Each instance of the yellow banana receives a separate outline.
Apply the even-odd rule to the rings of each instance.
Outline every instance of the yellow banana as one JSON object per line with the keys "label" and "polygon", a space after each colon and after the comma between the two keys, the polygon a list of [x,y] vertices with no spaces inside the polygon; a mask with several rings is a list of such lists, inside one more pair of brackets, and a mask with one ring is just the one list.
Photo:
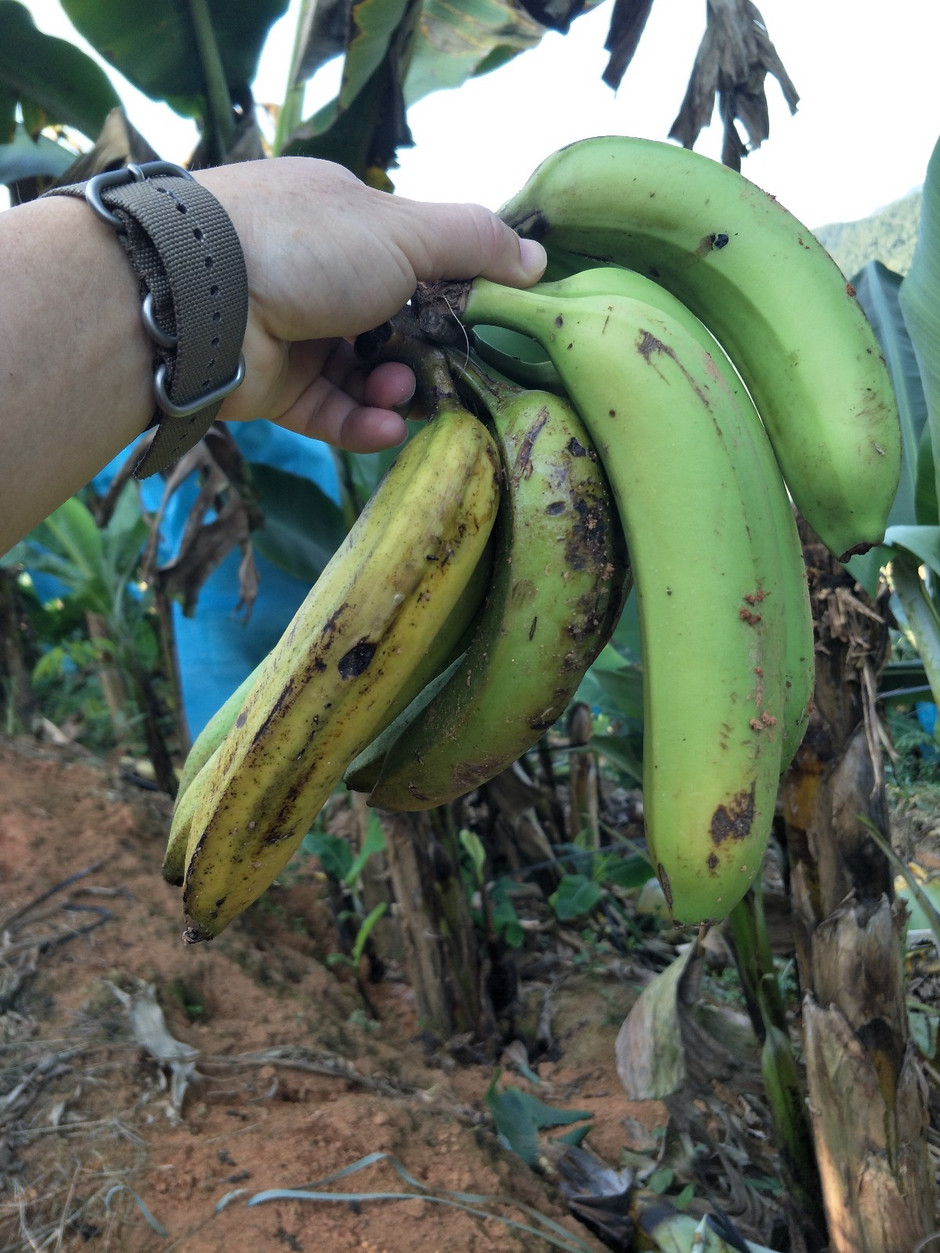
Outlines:
{"label": "yellow banana", "polygon": [[[194,741],[183,765],[162,868],[164,878],[174,886],[181,886],[184,880],[186,855],[198,790],[212,778],[212,771],[204,768],[228,734],[262,668],[260,663],[215,713]],[[493,539],[489,539],[482,555],[446,619],[411,672],[384,719],[386,723],[393,721],[427,685],[465,649],[476,616],[487,592],[492,566]]]}
{"label": "yellow banana", "polygon": [[287,863],[350,762],[386,721],[406,682],[451,611],[483,556],[499,505],[499,453],[486,427],[462,405],[444,398],[436,415],[406,444],[268,657],[215,758],[210,779],[198,788],[187,850],[183,894],[187,941],[210,939],[263,893]]}
{"label": "yellow banana", "polygon": [[831,551],[842,559],[881,542],[900,474],[900,430],[895,399],[879,346],[852,289],[813,234],[771,196],[729,167],[672,144],[623,136],[604,136],[578,141],[550,155],[500,213],[520,233],[542,241],[555,268],[574,268],[612,262],[648,275],[679,297],[712,331],[737,367],[767,428],[787,485],[800,512]]}
{"label": "yellow banana", "polygon": [[764,546],[753,543],[752,532],[769,531],[776,523],[765,492],[747,486],[762,479],[763,469],[741,408],[700,343],[673,317],[650,304],[618,294],[559,297],[544,288],[513,290],[479,279],[472,283],[462,317],[468,324],[495,323],[534,337],[544,346],[587,427],[608,476],[619,509],[635,584],[643,653],[644,717],[644,812],[649,850],[675,920],[695,924],[723,917],[742,896],[759,871],[773,817],[781,767],[785,692],[785,613]]}
{"label": "yellow banana", "polygon": [[531,749],[563,713],[589,667],[616,627],[629,585],[617,513],[606,478],[583,425],[568,400],[552,393],[521,388],[496,377],[471,358],[453,364],[475,402],[485,409],[502,456],[504,488],[496,524],[493,580],[464,655],[447,681],[413,703],[376,749],[393,740],[380,762],[370,753],[345,776],[348,785],[361,788],[373,782],[369,804],[394,811],[424,810],[459,797],[493,777]]}

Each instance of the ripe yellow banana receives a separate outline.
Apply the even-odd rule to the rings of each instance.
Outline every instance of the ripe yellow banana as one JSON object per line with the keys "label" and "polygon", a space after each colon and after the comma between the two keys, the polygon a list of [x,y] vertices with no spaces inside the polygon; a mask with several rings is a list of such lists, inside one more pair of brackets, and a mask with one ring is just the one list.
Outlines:
{"label": "ripe yellow banana", "polygon": [[[676,320],[713,360],[717,378],[734,396],[743,424],[736,438],[751,440],[761,468],[760,475],[747,475],[742,486],[742,496],[756,523],[751,529],[753,542],[764,549],[759,558],[766,575],[764,592],[773,592],[786,617],[785,690],[782,750],[783,769],[791,762],[803,738],[811,709],[815,677],[813,624],[805,563],[793,508],[762,421],[731,360],[705,325],[677,298],[655,282],[625,268],[608,266],[581,270],[566,278],[540,287],[558,297],[617,294],[645,302]],[[761,530],[756,524],[765,509],[753,493],[766,494],[766,502],[773,514],[773,526]]]}
{"label": "ripe yellow banana", "polygon": [[844,558],[881,542],[900,474],[900,431],[895,398],[876,338],[842,273],[810,232],[772,197],[729,167],[672,144],[623,136],[605,136],[578,141],[550,155],[500,213],[520,233],[542,241],[555,267],[578,269],[610,261],[651,277],[678,296],[715,334],[739,371],[768,430],[782,473],[800,512],[835,556]]}
{"label": "ripe yellow banana", "polygon": [[424,810],[460,797],[494,776],[531,749],[564,712],[586,672],[616,626],[629,585],[617,513],[605,475],[585,429],[569,401],[553,393],[519,387],[495,376],[474,359],[461,358],[453,367],[474,399],[486,412],[502,456],[504,487],[496,523],[493,580],[463,658],[445,682],[415,701],[375,749],[392,740],[383,757],[367,752],[345,777],[349,787],[370,789],[369,805],[396,811]]}
{"label": "ripe yellow banana", "polygon": [[354,757],[384,725],[407,680],[447,619],[483,556],[496,516],[499,498],[499,453],[484,424],[456,401],[443,400],[436,414],[404,447],[263,665],[228,735],[216,752],[208,779],[193,781],[197,789],[186,856],[183,898],[187,941],[210,939],[264,892],[284,867]]}
{"label": "ripe yellow banana", "polygon": [[[229,733],[263,667],[260,663],[233,692],[211,718],[193,743],[183,765],[162,868],[163,877],[174,886],[181,886],[184,880],[186,855],[198,791],[212,779],[212,770],[204,768]],[[482,555],[446,619],[410,673],[383,721],[392,722],[426,686],[465,649],[474,621],[488,589],[492,564],[493,542],[490,536]],[[380,721],[376,729],[380,732],[384,729]]]}
{"label": "ripe yellow banana", "polygon": [[588,429],[609,478],[623,524],[637,598],[643,654],[644,714],[644,813],[650,854],[676,921],[697,924],[726,916],[759,872],[773,817],[782,758],[785,687],[786,618],[767,544],[753,542],[753,533],[770,532],[776,523],[766,492],[748,485],[762,482],[764,471],[739,403],[696,338],[674,317],[648,303],[618,294],[559,297],[543,287],[520,291],[477,279],[471,286],[462,318],[470,325],[495,322],[542,342]]}

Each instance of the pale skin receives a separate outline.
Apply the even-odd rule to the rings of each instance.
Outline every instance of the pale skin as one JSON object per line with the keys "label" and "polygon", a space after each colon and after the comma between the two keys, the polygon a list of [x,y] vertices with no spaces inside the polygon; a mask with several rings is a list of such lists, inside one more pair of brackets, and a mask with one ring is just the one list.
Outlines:
{"label": "pale skin", "polygon": [[[414,393],[410,368],[392,361],[368,373],[356,359],[350,339],[384,322],[408,302],[418,281],[485,277],[514,286],[529,286],[540,278],[546,261],[540,245],[521,240],[484,207],[472,205],[420,203],[367,188],[340,165],[300,158],[279,158],[203,170],[196,175],[226,209],[240,237],[249,277],[249,319],[243,347],[246,364],[245,382],[224,403],[218,418],[231,422],[260,418],[353,452],[375,451],[401,443],[406,431],[399,410]],[[54,196],[0,214],[0,555],[82,486],[143,431],[152,416],[151,345],[141,323],[139,298],[132,268],[114,234],[80,199]]]}

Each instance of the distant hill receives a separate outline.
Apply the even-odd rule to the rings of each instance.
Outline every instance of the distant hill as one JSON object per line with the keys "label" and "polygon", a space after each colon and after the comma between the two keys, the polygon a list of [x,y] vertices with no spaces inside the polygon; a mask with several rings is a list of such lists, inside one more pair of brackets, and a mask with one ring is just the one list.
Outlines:
{"label": "distant hill", "polygon": [[852,222],[832,224],[815,229],[814,233],[834,258],[846,277],[850,278],[871,260],[878,260],[898,273],[907,274],[913,255],[919,222],[923,191],[917,190],[864,219]]}

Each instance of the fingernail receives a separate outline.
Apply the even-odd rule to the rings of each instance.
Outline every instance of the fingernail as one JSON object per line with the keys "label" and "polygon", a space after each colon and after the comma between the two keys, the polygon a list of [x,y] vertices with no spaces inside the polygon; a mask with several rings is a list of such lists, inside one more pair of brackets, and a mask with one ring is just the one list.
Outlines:
{"label": "fingernail", "polygon": [[547,255],[543,246],[535,240],[527,238],[520,238],[519,245],[521,262],[525,272],[535,278],[540,277],[546,268],[547,262]]}

